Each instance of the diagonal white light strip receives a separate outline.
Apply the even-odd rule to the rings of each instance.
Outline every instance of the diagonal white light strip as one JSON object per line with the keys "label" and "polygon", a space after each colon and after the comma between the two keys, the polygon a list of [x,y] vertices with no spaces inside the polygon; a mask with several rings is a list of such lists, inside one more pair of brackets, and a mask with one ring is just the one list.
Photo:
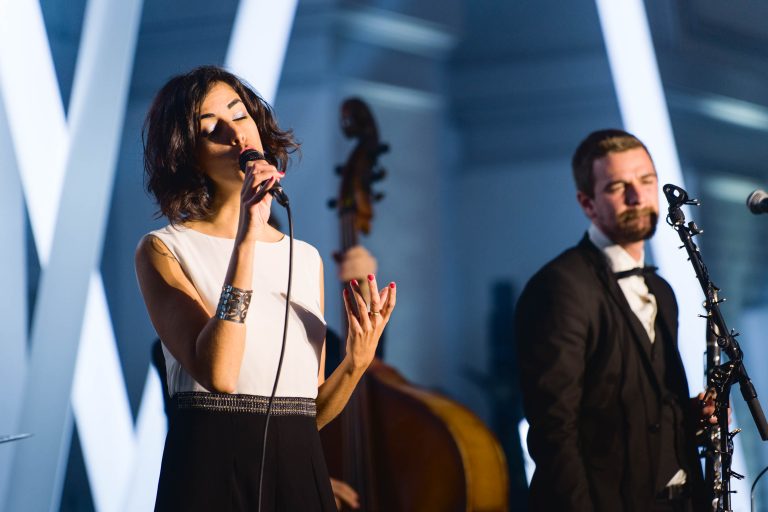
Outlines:
{"label": "diagonal white light strip", "polygon": [[[19,177],[7,116],[0,99],[0,192],[2,196],[0,203],[0,217],[3,221],[3,227],[0,231],[0,246],[3,252],[0,268],[0,311],[4,312],[0,326],[0,341],[2,348],[0,359],[0,388],[3,392],[0,398],[0,434],[8,434],[16,432],[18,416],[22,402],[27,352],[27,319],[28,303],[27,296],[26,231],[24,215],[23,192]],[[2,504],[11,467],[12,457],[15,450],[15,442],[0,449],[0,504]],[[2,80],[0,80],[0,97],[2,97]]]}
{"label": "diagonal white light strip", "polygon": [[134,463],[134,435],[133,420],[112,328],[102,281],[99,275],[93,274],[91,278],[81,341],[79,348],[72,393],[73,410],[77,419],[79,436],[91,486],[91,493],[97,511],[121,511],[126,491],[126,485],[131,477]]}
{"label": "diagonal white light strip", "polygon": [[7,506],[8,510],[55,510],[58,506],[71,433],[72,420],[69,408],[75,362],[92,269],[96,268],[101,247],[125,106],[142,1],[111,2],[107,0],[91,0],[87,6],[80,51],[74,82],[69,127],[71,139],[61,204],[58,214],[50,262],[43,272],[32,331],[32,347],[20,426],[35,433],[35,442],[20,445],[16,455]]}
{"label": "diagonal white light strip", "polygon": [[127,495],[123,510],[127,512],[153,509],[154,505],[162,458],[164,448],[165,434],[167,426],[164,408],[162,386],[156,370],[151,365],[148,371],[135,430],[136,434],[135,457],[132,475],[127,487]]}
{"label": "diagonal white light strip", "polygon": [[[642,139],[652,153],[660,184],[672,183],[685,188],[652,43],[643,6],[641,0],[597,0],[599,12],[617,96],[625,128]],[[661,272],[675,290],[680,309],[680,346],[687,372],[694,390],[700,388],[701,359],[704,325],[695,315],[701,311],[702,294],[695,281],[691,280],[693,270],[681,251],[676,250],[681,243],[675,231],[668,228],[662,223],[651,241],[654,257]],[[660,193],[660,206],[662,213],[666,211],[664,195]]]}
{"label": "diagonal white light strip", "polygon": [[[49,256],[66,157],[67,131],[62,105],[39,3],[35,1],[0,0],[0,94],[2,125],[9,132],[3,135],[3,153],[8,160],[2,172],[9,173],[18,169],[41,263],[45,263]],[[27,346],[25,317],[23,340],[15,340],[13,336],[3,339],[3,362],[15,366],[11,371],[3,372],[4,389],[8,396],[3,412],[3,426],[9,432],[17,431],[26,378]],[[5,502],[15,452],[19,445],[14,443],[3,450],[3,456],[0,460],[0,504]],[[19,309],[12,315],[16,320],[26,316],[26,300],[19,301]],[[20,271],[25,281],[17,295],[26,297],[27,287],[26,276]],[[11,184],[4,192],[13,193]],[[44,124],[44,137],[39,134]]]}
{"label": "diagonal white light strip", "polygon": [[153,509],[166,430],[166,423],[161,385],[155,369],[150,365],[135,429],[108,309],[101,275],[94,273],[91,278],[90,289],[73,385],[72,403],[77,422],[83,454],[96,510],[103,512],[116,511],[149,510]]}
{"label": "diagonal white light strip", "polygon": [[43,265],[48,261],[63,180],[68,140],[65,116],[39,3],[35,0],[0,0],[0,76],[7,115],[12,124],[11,134],[17,157],[31,222],[33,226],[39,257]]}
{"label": "diagonal white light strip", "polygon": [[[618,101],[625,128],[640,138],[647,146],[652,154],[661,185],[671,183],[685,188],[682,174],[643,1],[639,0],[597,0],[597,6]],[[654,257],[661,273],[674,289],[679,307],[679,346],[685,367],[692,395],[702,390],[703,358],[705,347],[705,323],[696,316],[702,312],[703,294],[685,252],[677,248],[682,244],[676,232],[664,224],[663,220],[651,242]],[[733,489],[739,491],[732,499],[735,510],[749,510],[749,477],[741,481],[734,480]],[[734,456],[734,468],[746,470],[738,437]],[[662,193],[660,201],[662,213],[666,212],[666,201]],[[686,217],[690,219],[690,209],[686,209]]]}
{"label": "diagonal white light strip", "polygon": [[238,9],[225,61],[226,67],[243,78],[251,84],[267,103],[272,105],[275,99],[283,62],[290,35],[296,8],[297,0],[282,0],[278,2],[271,0],[241,0]]}

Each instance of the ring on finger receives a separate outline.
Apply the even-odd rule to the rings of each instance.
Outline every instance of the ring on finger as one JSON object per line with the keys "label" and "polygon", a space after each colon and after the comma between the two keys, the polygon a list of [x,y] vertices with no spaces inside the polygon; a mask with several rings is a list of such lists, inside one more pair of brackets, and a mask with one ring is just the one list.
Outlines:
{"label": "ring on finger", "polygon": [[381,314],[380,311],[371,311],[368,313],[374,316],[379,316]]}

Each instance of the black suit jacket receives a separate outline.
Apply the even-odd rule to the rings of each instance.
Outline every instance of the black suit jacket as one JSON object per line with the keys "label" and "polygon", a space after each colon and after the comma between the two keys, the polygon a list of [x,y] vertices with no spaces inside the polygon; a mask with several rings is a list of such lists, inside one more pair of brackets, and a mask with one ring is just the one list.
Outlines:
{"label": "black suit jacket", "polygon": [[649,354],[650,341],[640,322],[630,308],[605,256],[585,236],[577,247],[569,249],[541,269],[529,282],[519,299],[516,311],[516,326],[524,410],[530,424],[528,447],[536,466],[530,489],[530,510],[563,511],[649,511],[654,499],[660,446],[659,429],[662,394],[678,402],[685,414],[686,443],[683,449],[688,467],[688,478],[697,496],[701,495],[701,473],[696,452],[694,431],[697,419],[689,414],[687,381],[677,347],[677,304],[672,290],[666,281],[654,274],[646,278],[650,291],[657,297],[657,326],[666,336],[667,375],[664,384],[653,370]]}

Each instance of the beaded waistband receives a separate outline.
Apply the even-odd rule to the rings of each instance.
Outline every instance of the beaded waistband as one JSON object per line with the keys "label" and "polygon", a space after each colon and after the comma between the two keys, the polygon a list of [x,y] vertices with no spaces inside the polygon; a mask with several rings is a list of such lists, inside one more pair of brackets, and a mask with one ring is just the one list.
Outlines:
{"label": "beaded waistband", "polygon": [[[177,409],[202,409],[212,411],[266,414],[269,401],[269,397],[253,395],[198,392],[179,392],[172,397]],[[272,415],[279,416],[316,416],[316,406],[315,399],[300,397],[274,397],[272,405]]]}

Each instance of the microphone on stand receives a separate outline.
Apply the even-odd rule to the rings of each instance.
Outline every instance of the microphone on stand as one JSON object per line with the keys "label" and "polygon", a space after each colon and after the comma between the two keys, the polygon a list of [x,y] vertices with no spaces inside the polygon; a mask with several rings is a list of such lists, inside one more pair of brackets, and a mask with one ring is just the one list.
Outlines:
{"label": "microphone on stand", "polygon": [[[244,174],[248,162],[258,160],[266,160],[264,154],[257,150],[252,148],[246,148],[240,153],[239,160],[239,167]],[[272,187],[268,191],[279,204],[286,208],[289,203],[289,200],[282,186],[279,182],[275,182]],[[259,185],[261,187],[266,186],[267,181],[266,181]]]}
{"label": "microphone on stand", "polygon": [[761,189],[757,189],[750,194],[746,199],[746,203],[750,211],[755,215],[764,213],[768,213],[768,193]]}

